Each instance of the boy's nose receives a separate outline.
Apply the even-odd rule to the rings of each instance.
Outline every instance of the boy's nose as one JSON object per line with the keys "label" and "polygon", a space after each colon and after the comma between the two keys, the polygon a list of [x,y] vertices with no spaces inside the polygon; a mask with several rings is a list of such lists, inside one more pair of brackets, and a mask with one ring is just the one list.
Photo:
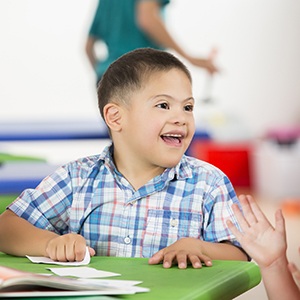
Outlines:
{"label": "boy's nose", "polygon": [[187,121],[187,117],[185,112],[181,109],[182,110],[176,110],[176,112],[174,112],[173,119],[172,117],[174,124],[179,125],[185,125]]}
{"label": "boy's nose", "polygon": [[186,124],[185,120],[178,120],[174,122],[175,124],[181,126]]}
{"label": "boy's nose", "polygon": [[186,118],[185,114],[181,113],[180,114],[176,114],[173,118],[174,125],[175,124],[181,126],[186,124]]}

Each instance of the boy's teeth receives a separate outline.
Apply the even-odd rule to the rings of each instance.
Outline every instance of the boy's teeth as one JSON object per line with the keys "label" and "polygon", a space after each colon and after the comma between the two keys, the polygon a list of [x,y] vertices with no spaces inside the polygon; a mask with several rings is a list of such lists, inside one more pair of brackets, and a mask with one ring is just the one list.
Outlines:
{"label": "boy's teeth", "polygon": [[173,137],[181,137],[181,135],[177,134],[164,134],[164,136]]}

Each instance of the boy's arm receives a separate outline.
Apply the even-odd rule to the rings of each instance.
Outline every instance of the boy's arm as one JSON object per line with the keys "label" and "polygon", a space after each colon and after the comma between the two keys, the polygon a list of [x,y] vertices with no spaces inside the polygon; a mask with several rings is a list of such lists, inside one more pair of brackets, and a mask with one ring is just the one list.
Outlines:
{"label": "boy's arm", "polygon": [[[80,261],[84,258],[86,250],[86,241],[81,235],[72,233],[63,235],[59,235],[53,232],[35,227],[30,223],[24,219],[18,216],[10,210],[6,210],[0,217],[0,251],[10,254],[18,256],[32,255],[33,256],[45,256],[58,261]],[[93,249],[89,248],[90,255],[95,255],[95,251]]]}
{"label": "boy's arm", "polygon": [[36,227],[24,219],[18,216],[14,213],[8,209],[0,215],[0,251],[10,254],[18,256],[30,255],[39,256],[47,256],[46,251],[46,247],[49,241],[54,238],[58,236],[58,235],[50,231],[44,230]]}
{"label": "boy's arm", "polygon": [[149,264],[157,264],[163,261],[163,267],[167,268],[171,267],[173,262],[177,263],[179,268],[186,268],[189,261],[192,264],[194,268],[201,268],[203,262],[207,266],[211,266],[212,264],[211,260],[242,260],[247,261],[247,255],[240,249],[229,242],[217,243],[208,242],[204,241],[194,238],[182,238],[171,245],[159,251],[152,256],[149,260]]}
{"label": "boy's arm", "polygon": [[229,241],[219,242],[220,243],[215,242],[211,242],[201,241],[202,243],[203,250],[204,252],[209,254],[212,259],[217,260],[235,260],[248,261],[248,257],[244,251],[238,247],[234,245]]}

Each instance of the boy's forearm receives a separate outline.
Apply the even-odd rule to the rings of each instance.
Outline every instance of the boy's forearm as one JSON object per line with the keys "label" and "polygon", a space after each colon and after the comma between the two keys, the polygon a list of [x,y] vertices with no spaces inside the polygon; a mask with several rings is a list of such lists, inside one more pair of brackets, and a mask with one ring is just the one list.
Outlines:
{"label": "boy's forearm", "polygon": [[202,245],[203,253],[208,256],[213,260],[238,260],[247,261],[248,259],[247,255],[240,249],[229,242],[215,243],[202,241]]}
{"label": "boy's forearm", "polygon": [[27,221],[19,217],[9,210],[6,210],[0,217],[0,251],[13,255],[20,256],[30,255],[41,256],[46,256],[45,248],[49,240],[57,236],[55,233],[46,230],[40,229],[34,226]]}

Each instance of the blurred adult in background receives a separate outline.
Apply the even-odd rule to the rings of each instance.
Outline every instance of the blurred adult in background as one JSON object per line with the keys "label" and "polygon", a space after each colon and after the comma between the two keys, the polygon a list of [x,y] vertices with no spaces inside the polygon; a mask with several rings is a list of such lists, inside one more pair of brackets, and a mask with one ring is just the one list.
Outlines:
{"label": "blurred adult in background", "polygon": [[[191,56],[176,42],[166,28],[163,17],[163,10],[170,0],[99,0],[95,15],[90,28],[86,44],[86,52],[90,62],[96,73],[97,78],[97,82],[101,79],[102,75],[110,64],[120,56],[136,48],[149,47],[157,49],[168,49],[173,50],[189,62],[198,67],[203,68],[212,74],[218,71],[213,61],[213,54],[206,58]],[[98,40],[106,43],[108,55],[104,60],[99,60],[96,55],[95,50],[95,45]]]}

